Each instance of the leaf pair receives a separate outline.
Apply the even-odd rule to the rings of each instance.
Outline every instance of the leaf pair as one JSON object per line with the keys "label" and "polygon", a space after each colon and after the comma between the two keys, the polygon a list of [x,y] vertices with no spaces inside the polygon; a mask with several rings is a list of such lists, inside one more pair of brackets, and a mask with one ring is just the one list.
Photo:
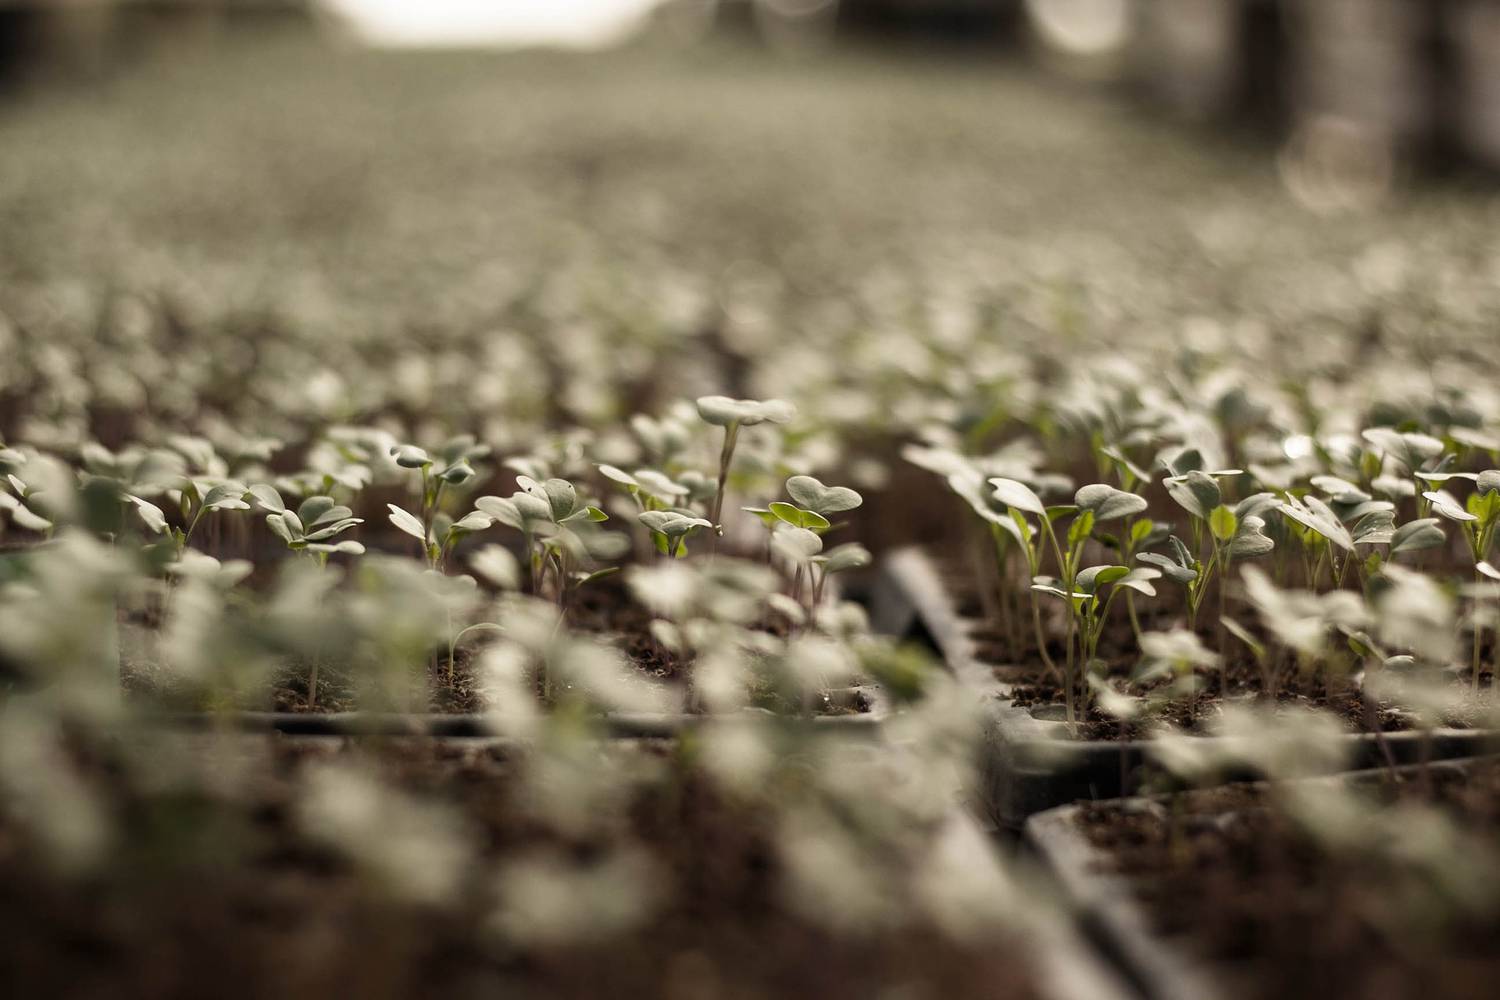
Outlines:
{"label": "leaf pair", "polygon": [[306,498],[295,512],[287,508],[279,492],[267,484],[257,484],[249,490],[262,510],[267,511],[266,522],[271,531],[293,549],[328,553],[337,552],[360,555],[365,549],[360,543],[351,540],[335,543],[331,539],[364,520],[354,517],[349,507],[338,504],[332,497],[319,495]]}

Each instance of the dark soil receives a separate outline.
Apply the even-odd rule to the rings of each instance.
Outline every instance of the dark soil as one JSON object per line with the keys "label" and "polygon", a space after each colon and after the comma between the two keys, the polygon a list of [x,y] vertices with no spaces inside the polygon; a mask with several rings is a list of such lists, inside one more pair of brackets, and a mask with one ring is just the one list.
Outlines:
{"label": "dark soil", "polygon": [[[1260,786],[1232,786],[1178,796],[1168,804],[1135,809],[1112,804],[1085,807],[1079,822],[1092,843],[1107,852],[1113,869],[1130,877],[1156,931],[1222,969],[1233,996],[1302,998],[1355,997],[1385,1000],[1462,1000],[1493,997],[1500,972],[1500,898],[1486,917],[1426,907],[1440,890],[1429,883],[1399,886],[1388,864],[1352,854],[1331,856],[1267,803]],[[1485,761],[1460,774],[1441,768],[1433,770],[1430,787],[1416,774],[1377,790],[1384,799],[1434,802],[1493,845],[1500,845],[1500,761]]]}
{"label": "dark soil", "polygon": [[[938,563],[958,615],[972,624],[969,634],[979,661],[992,665],[995,678],[1011,686],[1011,702],[1021,709],[1064,704],[1064,691],[1059,679],[1048,673],[1038,652],[1029,618],[1018,631],[1021,645],[1014,650],[1003,631],[988,620],[970,561],[956,558]],[[1199,733],[1224,699],[1268,696],[1262,671],[1240,642],[1229,636],[1224,643],[1211,627],[1200,627],[1199,633],[1208,649],[1222,650],[1225,657],[1221,671],[1199,674],[1203,686],[1194,705],[1179,701],[1156,705],[1149,720],[1123,724],[1093,708],[1077,728],[1075,738],[1090,740],[1146,739],[1152,726],[1163,722]],[[1369,719],[1372,712],[1382,732],[1398,732],[1412,728],[1412,720],[1393,703],[1380,703],[1367,707],[1357,688],[1345,680],[1332,683],[1284,664],[1275,672],[1277,704],[1299,704],[1335,712],[1355,732],[1373,732]],[[1100,645],[1099,657],[1109,665],[1109,677],[1128,678],[1140,658],[1124,607],[1116,604]],[[1182,627],[1180,610],[1163,587],[1161,600],[1136,602],[1142,631]],[[1061,628],[1045,630],[1053,663],[1060,665],[1064,657]],[[1460,709],[1442,722],[1447,727],[1462,729],[1473,726],[1471,712]],[[1489,691],[1495,683],[1489,667],[1481,668],[1481,690]],[[1491,661],[1495,650],[1487,650],[1483,659]],[[1241,616],[1241,624],[1252,625]]]}
{"label": "dark soil", "polygon": [[[727,801],[691,772],[640,791],[622,829],[587,836],[551,828],[525,809],[517,787],[518,760],[491,749],[454,749],[413,741],[372,744],[302,743],[271,739],[270,762],[237,794],[136,795],[111,781],[109,810],[121,829],[117,851],[97,874],[51,875],[17,825],[0,817],[0,982],[13,998],[144,1000],[191,998],[310,1000],[338,996],[375,1000],[415,998],[765,998],[797,996],[865,999],[899,988],[903,997],[1034,998],[1019,950],[1003,939],[963,948],[921,924],[860,936],[835,935],[801,917],[784,903],[769,816]],[[644,927],[600,939],[547,947],[501,942],[488,931],[490,872],[485,872],[448,904],[399,904],[361,881],[342,859],[299,836],[292,819],[294,781],[300,765],[358,754],[371,754],[399,786],[458,806],[475,829],[484,865],[492,866],[527,849],[548,847],[584,860],[619,837],[646,847],[660,864],[666,902]]]}

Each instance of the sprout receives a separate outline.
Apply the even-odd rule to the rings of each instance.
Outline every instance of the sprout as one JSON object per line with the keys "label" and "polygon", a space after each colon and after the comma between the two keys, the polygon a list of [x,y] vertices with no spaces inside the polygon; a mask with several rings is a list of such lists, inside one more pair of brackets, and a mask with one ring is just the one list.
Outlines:
{"label": "sprout", "polygon": [[828,487],[815,478],[807,475],[798,475],[788,479],[785,485],[788,495],[802,507],[826,518],[831,514],[851,511],[861,506],[863,500],[859,493],[847,487]]}
{"label": "sprout", "polygon": [[750,400],[736,400],[721,396],[705,396],[698,399],[696,404],[699,415],[708,424],[724,427],[724,437],[719,458],[717,481],[709,516],[716,538],[723,533],[721,518],[724,497],[733,456],[740,428],[765,423],[784,424],[794,419],[796,408],[783,400],[754,401]]}
{"label": "sprout", "polygon": [[365,551],[363,545],[353,540],[334,541],[335,537],[354,526],[364,522],[361,518],[353,517],[350,507],[337,504],[331,496],[312,496],[305,499],[295,512],[287,509],[278,491],[266,483],[250,487],[249,492],[261,509],[267,511],[266,522],[271,531],[284,542],[291,551],[304,552],[316,557],[324,565],[329,555],[336,553],[359,555]]}
{"label": "sprout", "polygon": [[440,510],[445,490],[465,485],[477,475],[469,460],[489,454],[489,448],[476,444],[472,436],[465,435],[450,439],[435,457],[416,445],[390,445],[389,454],[400,468],[420,471],[419,515],[392,504],[387,504],[390,524],[420,542],[423,556],[431,569],[441,571],[454,546],[466,535],[488,529],[496,517],[478,508],[455,520]]}
{"label": "sprout", "polygon": [[638,514],[637,519],[650,530],[658,551],[673,558],[683,558],[687,553],[686,540],[700,528],[713,528],[713,522],[681,511],[665,510],[649,510]]}
{"label": "sprout", "polygon": [[485,496],[475,501],[478,512],[491,520],[521,532],[525,541],[531,594],[542,596],[550,572],[554,602],[565,616],[576,588],[616,572],[618,567],[600,567],[596,564],[621,557],[628,547],[628,539],[619,533],[605,531],[597,527],[609,517],[600,507],[582,500],[574,484],[556,477],[540,482],[524,474],[516,478],[521,489],[508,498]]}

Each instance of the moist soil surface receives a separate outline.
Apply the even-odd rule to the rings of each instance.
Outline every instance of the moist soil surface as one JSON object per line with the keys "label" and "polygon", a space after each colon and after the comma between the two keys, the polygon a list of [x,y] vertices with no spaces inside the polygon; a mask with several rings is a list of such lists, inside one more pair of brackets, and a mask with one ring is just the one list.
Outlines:
{"label": "moist soil surface", "polygon": [[[105,781],[108,812],[120,832],[106,864],[69,874],[49,868],[18,825],[0,817],[0,978],[7,996],[61,1000],[77,998],[361,998],[662,998],[811,996],[854,1000],[886,995],[1024,1000],[1035,996],[1017,943],[998,939],[961,947],[921,924],[863,935],[834,935],[787,905],[769,816],[732,803],[685,769],[675,781],[641,786],[619,823],[588,834],[552,826],[524,804],[519,758],[489,747],[463,749],[411,740],[360,743],[243,736],[256,741],[254,778],[232,792],[135,794],[127,781]],[[347,761],[355,755],[409,793],[436,797],[462,812],[486,869],[444,903],[401,903],[371,887],[345,860],[297,833],[294,790],[303,765]],[[500,939],[493,932],[494,899],[486,889],[504,861],[540,848],[584,861],[619,842],[638,844],[656,858],[663,903],[633,929],[547,946]],[[676,767],[663,746],[639,744],[637,750]],[[97,758],[91,766],[107,779],[112,766]]]}
{"label": "moist soil surface", "polygon": [[[1029,618],[1018,631],[1019,647],[1013,647],[1004,631],[989,621],[970,560],[954,558],[938,561],[938,567],[957,614],[968,624],[977,660],[992,667],[994,677],[1010,687],[1010,702],[1021,709],[1064,704],[1064,692],[1059,678],[1049,672],[1038,652]],[[1197,630],[1206,648],[1226,651],[1222,670],[1198,675],[1202,686],[1195,701],[1164,701],[1153,706],[1149,721],[1121,723],[1093,707],[1071,736],[1083,740],[1148,739],[1154,726],[1164,722],[1191,732],[1204,732],[1206,723],[1226,699],[1268,697],[1263,671],[1241,643],[1232,637],[1221,637],[1209,626]],[[1297,704],[1332,711],[1356,732],[1399,732],[1413,728],[1413,719],[1391,703],[1366,703],[1358,687],[1346,679],[1325,680],[1284,665],[1277,671],[1274,698],[1278,704]],[[1128,678],[1140,657],[1124,607],[1117,606],[1100,642],[1099,658],[1108,664],[1108,677]],[[1163,587],[1160,601],[1138,601],[1137,610],[1142,632],[1183,627],[1182,612]],[[1463,704],[1443,720],[1444,727],[1470,729],[1484,705],[1477,702]],[[1052,662],[1060,667],[1064,654],[1061,626],[1044,632]],[[1488,665],[1481,672],[1481,691],[1487,695],[1494,682]],[[1483,659],[1488,664],[1494,657],[1495,649],[1486,648]],[[1460,679],[1467,689],[1468,677]]]}
{"label": "moist soil surface", "polygon": [[[1435,889],[1425,882],[1417,895],[1402,893],[1387,861],[1362,858],[1353,852],[1330,854],[1267,803],[1264,786],[1230,786],[1177,796],[1165,805],[1144,800],[1084,806],[1078,818],[1082,833],[1109,858],[1109,870],[1128,876],[1154,930],[1170,945],[1207,960],[1229,987],[1230,996],[1303,998],[1354,997],[1390,1000],[1493,998],[1500,973],[1500,900],[1485,914],[1423,911],[1423,895]],[[1385,801],[1434,803],[1492,846],[1500,844],[1500,760],[1485,760],[1461,772],[1435,767],[1428,781],[1411,772],[1371,790]],[[1500,860],[1472,858],[1476,867]]]}

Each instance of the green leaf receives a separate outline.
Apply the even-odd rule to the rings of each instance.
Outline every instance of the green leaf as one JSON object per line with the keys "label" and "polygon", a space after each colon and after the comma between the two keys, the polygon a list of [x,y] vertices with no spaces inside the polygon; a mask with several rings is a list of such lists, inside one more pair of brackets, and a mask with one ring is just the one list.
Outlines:
{"label": "green leaf", "polygon": [[768,528],[772,527],[780,519],[768,509],[764,508],[743,507],[740,509],[744,512],[750,513],[761,521]]}
{"label": "green leaf", "polygon": [[450,535],[478,532],[489,528],[493,523],[493,519],[489,514],[476,510],[470,512],[460,519],[452,524],[448,531]]}
{"label": "green leaf", "polygon": [[309,551],[329,554],[338,554],[359,555],[364,554],[366,550],[364,545],[357,541],[351,540],[345,540],[333,544],[323,543],[316,543],[308,544],[304,547]]}
{"label": "green leaf", "polygon": [[467,459],[460,459],[438,474],[438,478],[450,485],[460,485],[471,479],[477,474]]}
{"label": "green leaf", "polygon": [[1159,568],[1169,579],[1181,584],[1187,584],[1197,579],[1198,574],[1196,570],[1181,564],[1170,557],[1160,553],[1147,552],[1136,555],[1137,561],[1146,563]]}
{"label": "green leaf", "polygon": [[828,487],[812,476],[799,475],[788,479],[785,484],[787,492],[800,506],[824,516],[856,509],[862,504],[862,497],[857,491],[844,487]]}
{"label": "green leaf", "polygon": [[1038,496],[1026,485],[1016,480],[999,477],[989,479],[994,499],[1012,509],[1040,516],[1046,516],[1046,508]]}
{"label": "green leaf", "polygon": [[398,529],[422,542],[427,543],[426,533],[422,523],[417,517],[402,509],[392,504],[387,504],[390,522]]}
{"label": "green leaf", "polygon": [[1269,492],[1258,492],[1243,499],[1233,507],[1233,511],[1237,518],[1241,521],[1250,516],[1260,517],[1264,521],[1268,514],[1277,510],[1281,501],[1276,494]]}
{"label": "green leaf", "polygon": [[653,469],[638,469],[635,474],[642,492],[663,501],[674,501],[690,496],[691,492],[688,486],[675,482],[667,476]]}
{"label": "green leaf", "polygon": [[326,540],[356,525],[363,523],[363,519],[350,517],[332,522],[325,522],[323,526],[306,534],[304,540],[313,542]]}
{"label": "green leaf", "polygon": [[842,572],[867,566],[871,563],[872,559],[870,552],[858,543],[848,543],[837,546],[826,554],[825,570],[830,573]]}
{"label": "green leaf", "polygon": [[1427,491],[1421,495],[1431,503],[1432,510],[1443,517],[1459,522],[1473,522],[1479,520],[1476,516],[1470,513],[1457,503],[1456,499],[1444,491]]}
{"label": "green leaf", "polygon": [[1075,580],[1076,589],[1086,594],[1095,594],[1102,587],[1122,579],[1129,575],[1129,568],[1118,565],[1101,565],[1086,568],[1079,572]]}
{"label": "green leaf", "polygon": [[772,538],[772,546],[784,556],[795,562],[804,562],[819,554],[822,550],[822,540],[818,535],[810,530],[796,527],[788,527],[776,531]]}
{"label": "green leaf", "polygon": [[548,500],[528,492],[516,492],[509,499],[517,511],[523,523],[523,530],[530,530],[530,525],[538,523],[553,523],[553,508]]}
{"label": "green leaf", "polygon": [[1260,517],[1255,515],[1248,515],[1240,522],[1229,546],[1229,555],[1235,559],[1254,558],[1266,555],[1275,549],[1275,542],[1262,532],[1266,522]]}
{"label": "green leaf", "polygon": [[307,522],[299,510],[299,515],[304,521],[309,529],[321,527],[329,524],[348,520],[353,517],[353,512],[349,507],[341,505],[335,505],[322,513],[311,522]]}
{"label": "green leaf", "polygon": [[1347,551],[1352,551],[1354,542],[1349,532],[1324,501],[1312,494],[1301,499],[1290,495],[1278,508],[1282,514]]}
{"label": "green leaf", "polygon": [[266,516],[266,523],[271,531],[288,544],[298,540],[299,536],[294,535],[284,519],[285,512],[277,513],[271,513]]}
{"label": "green leaf", "polygon": [[1470,495],[1465,506],[1469,513],[1473,515],[1482,523],[1487,525],[1500,519],[1500,493],[1494,492],[1475,492]]}
{"label": "green leaf", "polygon": [[1033,536],[1033,530],[1020,511],[1011,508],[1009,514],[1011,521],[1016,526],[1016,531],[1024,545],[1029,547]]}
{"label": "green leaf", "polygon": [[210,488],[203,497],[202,506],[204,510],[214,511],[223,510],[250,510],[250,504],[244,501],[243,497],[248,491],[242,484],[235,482],[225,482]]}
{"label": "green leaf", "polygon": [[675,511],[647,511],[637,514],[637,520],[649,529],[673,540],[678,539],[700,528],[711,528],[712,524],[706,519],[685,514]]}
{"label": "green leaf", "polygon": [[1133,545],[1138,545],[1150,535],[1155,526],[1153,521],[1148,518],[1143,518],[1131,524],[1130,537]]}
{"label": "green leaf", "polygon": [[1209,515],[1208,521],[1210,529],[1215,539],[1222,543],[1233,539],[1239,526],[1238,519],[1233,510],[1226,506],[1221,505],[1212,509]]}
{"label": "green leaf", "polygon": [[1069,527],[1068,536],[1068,543],[1070,548],[1076,548],[1088,539],[1093,530],[1095,517],[1092,511],[1082,510]]}
{"label": "green leaf", "polygon": [[813,511],[801,509],[793,505],[780,501],[770,503],[770,512],[781,521],[798,528],[803,528],[817,532],[821,532],[830,528],[830,522],[821,515]]}
{"label": "green leaf", "polygon": [[399,445],[391,449],[391,453],[397,465],[409,469],[419,469],[431,465],[432,461],[431,457],[422,449],[413,445]]}
{"label": "green leaf", "polygon": [[476,508],[491,516],[494,520],[511,528],[522,531],[526,531],[526,522],[513,499],[494,496],[479,497],[475,502]]}
{"label": "green leaf", "polygon": [[256,484],[249,487],[250,494],[254,496],[263,510],[274,513],[284,512],[287,508],[279,492],[269,484]]}
{"label": "green leaf", "polygon": [[[1120,473],[1127,473],[1129,477],[1139,482],[1148,484],[1152,481],[1150,473],[1136,465],[1117,446],[1105,446],[1100,449],[1101,454],[1110,459]],[[1122,479],[1126,477],[1122,475]]]}
{"label": "green leaf", "polygon": [[1210,514],[1222,501],[1222,493],[1216,478],[1204,472],[1195,470],[1182,475],[1168,478],[1163,482],[1169,494],[1175,501],[1192,515],[1206,521]]}
{"label": "green leaf", "polygon": [[1429,461],[1442,454],[1445,445],[1439,440],[1427,435],[1412,433],[1401,433],[1389,427],[1364,429],[1362,436],[1376,451],[1392,458],[1401,465],[1408,474],[1418,471]]}
{"label": "green leaf", "polygon": [[575,488],[568,481],[558,478],[551,478],[541,485],[550,508],[551,516],[554,521],[561,521],[575,510],[578,502]]}
{"label": "green leaf", "polygon": [[696,407],[701,418],[709,424],[727,427],[737,423],[746,426],[767,422],[781,424],[787,423],[795,417],[796,409],[791,403],[776,399],[760,401],[719,396],[706,396],[696,399]]}
{"label": "green leaf", "polygon": [[1130,516],[1143,512],[1148,509],[1148,503],[1143,497],[1119,490],[1109,485],[1101,483],[1083,486],[1075,495],[1075,503],[1082,509],[1092,513],[1096,521],[1102,522]]}
{"label": "green leaf", "polygon": [[612,465],[601,464],[596,467],[602,475],[615,482],[631,488],[639,488],[640,484],[636,478],[628,473]]}
{"label": "green leaf", "polygon": [[330,496],[310,496],[296,509],[299,520],[308,527],[315,525],[325,513],[335,510],[337,506],[336,501]]}
{"label": "green leaf", "polygon": [[1390,547],[1390,554],[1395,555],[1402,552],[1418,551],[1440,547],[1446,544],[1447,538],[1437,518],[1422,518],[1406,523],[1395,530],[1391,538]]}
{"label": "green leaf", "polygon": [[1149,597],[1155,597],[1157,592],[1152,582],[1163,575],[1160,570],[1148,567],[1134,567],[1123,577],[1115,581],[1115,586],[1131,589]]}
{"label": "green leaf", "polygon": [[167,525],[163,512],[158,506],[143,499],[129,494],[126,498],[134,505],[140,518],[149,530],[158,534],[166,531]]}

